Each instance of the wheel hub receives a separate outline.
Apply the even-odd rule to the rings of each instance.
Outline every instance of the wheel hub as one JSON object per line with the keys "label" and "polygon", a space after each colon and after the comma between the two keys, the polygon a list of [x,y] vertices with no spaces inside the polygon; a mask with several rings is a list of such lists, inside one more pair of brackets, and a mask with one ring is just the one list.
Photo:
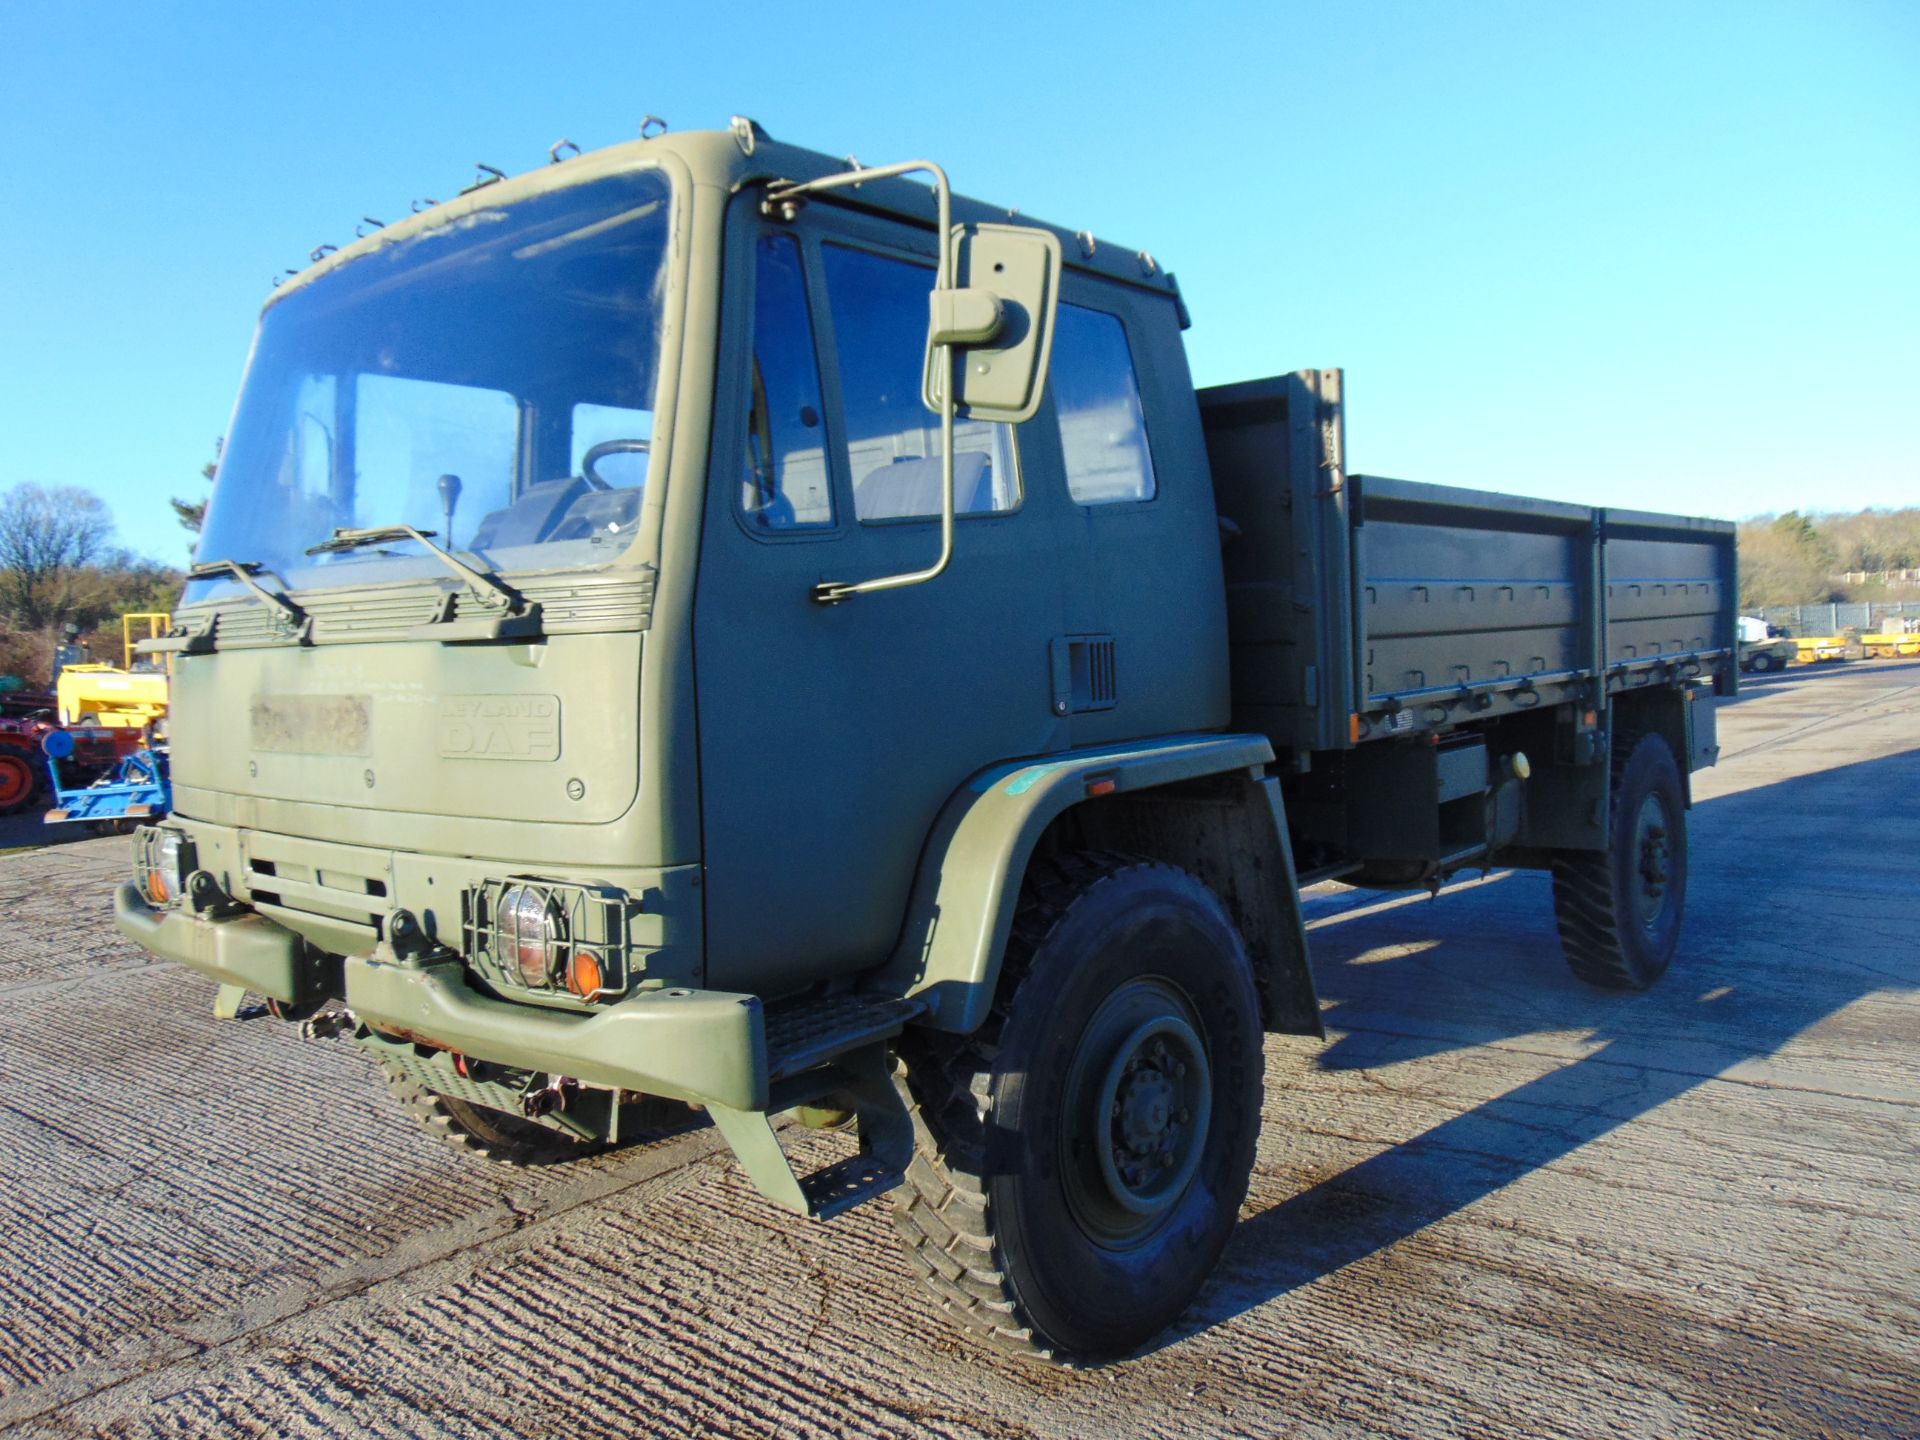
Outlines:
{"label": "wheel hub", "polygon": [[1650,897],[1659,898],[1668,879],[1668,850],[1665,829],[1657,826],[1651,828],[1643,838],[1641,850],[1641,872],[1647,893]]}
{"label": "wheel hub", "polygon": [[1146,979],[1121,988],[1097,1013],[1078,1045],[1068,1078],[1069,1128],[1065,1174],[1068,1201],[1092,1237],[1115,1248],[1139,1242],[1151,1235],[1172,1211],[1197,1171],[1205,1146],[1211,1102],[1211,1075],[1204,1046],[1184,997],[1165,982]]}
{"label": "wheel hub", "polygon": [[1668,907],[1672,881],[1673,845],[1668,814],[1664,803],[1657,794],[1648,794],[1640,808],[1635,827],[1635,850],[1639,883],[1635,906],[1642,926],[1649,931],[1656,930],[1663,920]]}
{"label": "wheel hub", "polygon": [[1137,1068],[1123,1081],[1116,1122],[1117,1140],[1128,1152],[1143,1154],[1159,1150],[1166,1138],[1172,1112],[1173,1084],[1158,1068]]}

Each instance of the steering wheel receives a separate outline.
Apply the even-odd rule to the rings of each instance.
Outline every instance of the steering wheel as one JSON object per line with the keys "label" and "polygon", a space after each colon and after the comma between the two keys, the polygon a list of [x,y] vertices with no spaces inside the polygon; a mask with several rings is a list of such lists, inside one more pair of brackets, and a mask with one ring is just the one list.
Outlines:
{"label": "steering wheel", "polygon": [[598,461],[612,454],[646,454],[650,452],[650,440],[633,438],[608,440],[595,445],[585,452],[581,461],[581,475],[593,489],[604,491],[614,488],[610,483],[597,474],[596,467]]}

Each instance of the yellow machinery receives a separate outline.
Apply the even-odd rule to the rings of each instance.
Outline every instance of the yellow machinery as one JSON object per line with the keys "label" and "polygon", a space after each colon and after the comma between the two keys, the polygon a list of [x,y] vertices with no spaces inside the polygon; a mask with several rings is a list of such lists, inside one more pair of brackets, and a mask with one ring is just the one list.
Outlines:
{"label": "yellow machinery", "polygon": [[1920,656],[1920,633],[1909,634],[1899,633],[1866,633],[1859,636],[1859,643],[1864,647],[1866,658],[1903,658]]}
{"label": "yellow machinery", "polygon": [[1805,664],[1820,661],[1845,661],[1857,652],[1854,648],[1855,642],[1842,635],[1813,637],[1796,637],[1799,663]]}
{"label": "yellow machinery", "polygon": [[136,669],[135,648],[140,641],[164,636],[171,627],[171,615],[165,612],[137,612],[122,616],[123,664],[117,667],[106,663],[71,664],[62,667],[56,686],[58,717],[63,726],[85,725],[112,728],[144,729],[164,719],[168,710],[170,671],[145,661]]}

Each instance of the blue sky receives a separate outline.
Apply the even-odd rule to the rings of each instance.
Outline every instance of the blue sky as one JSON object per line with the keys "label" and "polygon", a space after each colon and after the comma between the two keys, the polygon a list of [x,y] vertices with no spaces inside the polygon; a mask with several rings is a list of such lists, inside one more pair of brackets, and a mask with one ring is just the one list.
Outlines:
{"label": "blue sky", "polygon": [[198,469],[227,423],[256,314],[274,274],[351,235],[358,216],[397,217],[415,196],[447,197],[484,161],[517,173],[564,135],[589,148],[630,138],[648,112],[684,130],[750,113],[777,137],[866,160],[937,157],[963,191],[1154,253],[1179,276],[1195,320],[1187,349],[1201,384],[1328,364],[1348,369],[1350,459],[1357,470],[1614,505],[1719,514],[1920,503],[1920,3],[1874,3],[1348,4],[864,7],[821,5],[50,5],[0,0],[0,134],[6,157],[0,237],[0,490],[20,481],[89,486],[112,504],[124,543],[166,560],[185,556],[165,497],[198,492]]}

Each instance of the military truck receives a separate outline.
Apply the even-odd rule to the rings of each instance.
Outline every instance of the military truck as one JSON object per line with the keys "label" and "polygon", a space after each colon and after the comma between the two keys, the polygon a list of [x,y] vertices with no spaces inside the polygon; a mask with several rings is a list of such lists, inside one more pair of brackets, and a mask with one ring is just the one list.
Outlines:
{"label": "military truck", "polygon": [[1788,632],[1758,617],[1740,616],[1736,618],[1739,666],[1742,671],[1763,673],[1785,669],[1799,658],[1799,646]]}
{"label": "military truck", "polygon": [[[1324,882],[1434,889],[1467,867],[1550,870],[1559,937],[1574,974],[1592,986],[1633,990],[1667,969],[1681,934],[1690,774],[1716,756],[1710,693],[1737,686],[1733,530],[1724,523],[1512,498],[1351,473],[1345,451],[1342,373],[1313,370],[1196,391],[1179,286],[1153,256],[957,198],[930,162],[865,168],[773,141],[758,126],[647,138],[482,187],[379,231],[290,280],[265,305],[193,572],[172,630],[175,815],[137,842],[116,909],[126,935],[219,981],[222,1014],[249,991],[282,1018],[352,1037],[429,1129],[481,1154],[518,1164],[562,1160],[703,1112],[774,1203],[822,1220],[890,1192],[905,1252],[948,1312],[981,1336],[1036,1356],[1096,1360],[1139,1347],[1181,1312],[1216,1262],[1245,1192],[1262,1118],[1264,1033],[1322,1035],[1300,892]],[[794,1148],[797,1125],[840,1129]]]}

